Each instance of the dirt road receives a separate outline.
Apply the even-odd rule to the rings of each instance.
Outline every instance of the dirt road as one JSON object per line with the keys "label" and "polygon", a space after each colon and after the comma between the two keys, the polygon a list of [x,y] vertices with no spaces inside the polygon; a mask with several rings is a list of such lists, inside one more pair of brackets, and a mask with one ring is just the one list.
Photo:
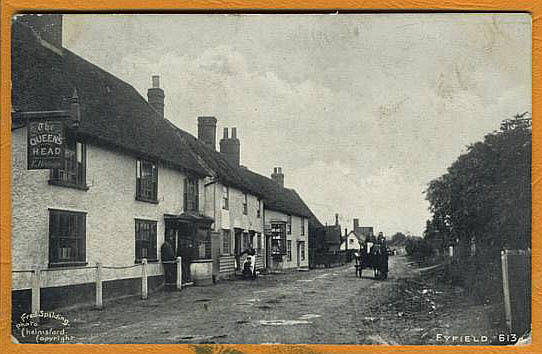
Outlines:
{"label": "dirt road", "polygon": [[[427,301],[425,289],[405,289],[404,284],[417,284],[421,274],[404,256],[390,257],[390,271],[388,280],[380,281],[372,279],[372,271],[364,270],[364,278],[356,278],[353,265],[334,268],[262,276],[257,281],[224,281],[209,287],[189,287],[180,292],[162,292],[150,294],[148,301],[132,298],[107,303],[103,310],[81,309],[62,312],[71,322],[69,332],[75,339],[71,342],[80,343],[249,343],[374,344],[445,344],[434,341],[437,333],[429,332],[443,316],[430,307],[440,306]],[[453,327],[443,328],[445,333],[461,330],[466,323],[473,323],[472,318],[458,317]],[[422,294],[415,301],[401,302],[405,295],[404,291]],[[489,322],[479,312],[474,326]],[[451,303],[450,312],[457,312]],[[405,315],[408,311],[414,314],[409,317]],[[466,309],[466,313],[476,313]]]}

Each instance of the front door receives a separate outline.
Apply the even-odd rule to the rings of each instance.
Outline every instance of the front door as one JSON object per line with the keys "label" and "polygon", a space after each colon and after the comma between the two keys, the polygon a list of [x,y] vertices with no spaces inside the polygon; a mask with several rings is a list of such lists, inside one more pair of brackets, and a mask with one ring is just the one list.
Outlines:
{"label": "front door", "polygon": [[195,240],[195,225],[192,223],[181,223],[178,232],[177,255],[181,257],[182,263],[182,279],[183,283],[187,283],[192,281],[191,277],[190,266],[193,259],[197,258],[197,252]]}
{"label": "front door", "polygon": [[271,267],[271,236],[269,235],[265,235],[265,264],[266,268],[270,269]]}
{"label": "front door", "polygon": [[240,260],[240,255],[242,251],[242,230],[238,229],[234,229],[234,251],[236,262],[236,270],[240,270],[241,269]]}
{"label": "front door", "polygon": [[301,242],[297,242],[297,267],[300,267],[301,263],[301,247],[302,243]]}

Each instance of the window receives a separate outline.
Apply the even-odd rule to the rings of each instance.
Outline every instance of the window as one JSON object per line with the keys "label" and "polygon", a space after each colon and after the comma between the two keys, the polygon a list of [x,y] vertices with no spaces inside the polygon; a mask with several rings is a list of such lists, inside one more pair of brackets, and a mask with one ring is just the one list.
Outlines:
{"label": "window", "polygon": [[243,211],[243,214],[246,215],[248,214],[248,197],[247,193],[244,193]]}
{"label": "window", "polygon": [[49,209],[49,267],[61,267],[82,265],[86,265],[86,214],[79,212],[53,210]]}
{"label": "window", "polygon": [[259,218],[261,217],[261,201],[262,200],[258,199],[258,203],[257,216],[256,214],[257,218]]}
{"label": "window", "polygon": [[262,255],[262,235],[261,233],[257,233],[257,253],[258,255]]}
{"label": "window", "polygon": [[230,209],[229,208],[229,189],[227,186],[223,186],[223,191],[222,208],[226,210]]}
{"label": "window", "polygon": [[60,185],[88,190],[86,183],[86,145],[80,142],[77,142],[75,138],[75,134],[68,131],[66,134],[65,155],[63,164],[63,168],[53,169],[51,170],[50,179],[50,184]]}
{"label": "window", "polygon": [[284,222],[275,222],[271,224],[271,254],[274,256],[281,256],[286,254],[286,226]]}
{"label": "window", "polygon": [[300,255],[301,261],[305,260],[305,243],[304,241],[300,241],[299,243],[300,251]]}
{"label": "window", "polygon": [[208,228],[199,227],[197,228],[196,245],[197,251],[197,255],[196,259],[211,259],[211,240],[210,233]]}
{"label": "window", "polygon": [[185,178],[184,183],[184,211],[190,211],[197,212],[199,209],[199,188],[197,179],[189,178]]}
{"label": "window", "polygon": [[292,242],[291,240],[287,240],[287,260],[290,261],[292,260]]}
{"label": "window", "polygon": [[223,230],[223,245],[222,254],[225,255],[230,255],[231,253],[231,231],[229,230]]}
{"label": "window", "polygon": [[157,202],[158,173],[157,167],[154,163],[141,160],[137,160],[137,170],[136,175],[137,179],[136,184],[136,199],[142,201]]}
{"label": "window", "polygon": [[287,217],[287,233],[290,234],[291,234],[292,228],[292,217],[293,216],[289,215]]}
{"label": "window", "polygon": [[305,235],[305,218],[303,217],[301,217],[301,235]]}
{"label": "window", "polygon": [[135,252],[136,262],[140,262],[144,257],[150,261],[157,261],[157,223],[158,222],[154,221],[135,219]]}

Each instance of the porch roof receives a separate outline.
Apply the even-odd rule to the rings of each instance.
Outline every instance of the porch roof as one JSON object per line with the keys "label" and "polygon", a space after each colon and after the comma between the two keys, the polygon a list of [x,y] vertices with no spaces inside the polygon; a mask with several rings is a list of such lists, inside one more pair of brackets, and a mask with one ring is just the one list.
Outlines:
{"label": "porch roof", "polygon": [[178,215],[165,214],[164,217],[166,223],[187,223],[206,224],[210,224],[214,222],[214,219],[210,217],[198,213],[188,212],[184,212]]}

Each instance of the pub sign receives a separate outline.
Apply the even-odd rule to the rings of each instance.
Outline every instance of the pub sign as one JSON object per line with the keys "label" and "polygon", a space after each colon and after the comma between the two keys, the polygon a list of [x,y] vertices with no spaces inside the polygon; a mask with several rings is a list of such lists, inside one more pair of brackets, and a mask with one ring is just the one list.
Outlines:
{"label": "pub sign", "polygon": [[38,169],[46,169],[59,168],[63,167],[65,143],[65,137],[64,124],[62,120],[56,120],[52,119],[44,120],[30,120],[28,126],[27,153],[27,170]]}

